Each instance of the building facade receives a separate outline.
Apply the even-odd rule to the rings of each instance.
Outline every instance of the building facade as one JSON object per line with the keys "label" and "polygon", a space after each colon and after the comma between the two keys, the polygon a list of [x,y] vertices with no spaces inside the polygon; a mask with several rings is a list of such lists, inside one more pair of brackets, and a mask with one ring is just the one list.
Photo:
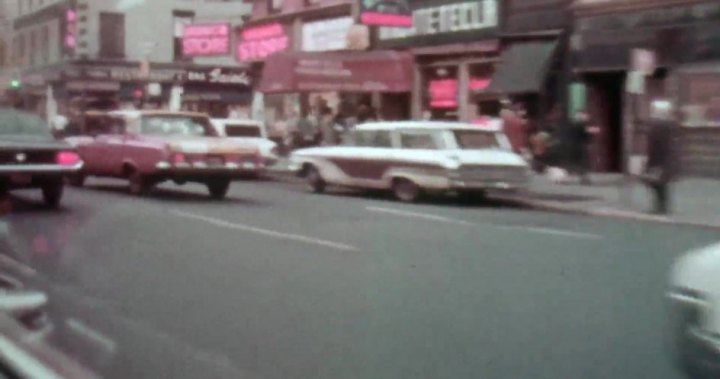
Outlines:
{"label": "building facade", "polygon": [[[601,2],[584,0],[574,4],[575,20],[573,66],[576,77],[587,89],[587,106],[602,131],[599,159],[596,163],[596,169],[607,171],[622,171],[634,157],[641,158],[646,148],[644,144],[645,126],[652,101],[671,100],[675,106],[680,123],[682,172],[687,175],[720,177],[720,159],[715,152],[720,145],[720,105],[717,95],[720,85],[720,1],[664,0],[610,0]],[[638,83],[632,58],[636,49],[641,49],[653,57],[651,71]],[[636,95],[627,92],[642,92]]]}
{"label": "building facade", "polygon": [[[251,9],[241,2],[209,3],[201,0],[149,1],[119,0],[108,1],[90,0],[18,1],[17,13],[13,18],[12,55],[15,65],[21,68],[22,91],[27,106],[42,112],[48,100],[58,102],[60,113],[77,112],[84,108],[111,108],[137,106],[169,106],[173,97],[182,99],[179,103],[190,109],[202,110],[217,116],[226,116],[229,108],[249,107],[252,96],[252,80],[245,67],[239,67],[232,58],[231,47],[232,27],[239,25]],[[186,29],[194,26],[193,35],[185,38]]]}

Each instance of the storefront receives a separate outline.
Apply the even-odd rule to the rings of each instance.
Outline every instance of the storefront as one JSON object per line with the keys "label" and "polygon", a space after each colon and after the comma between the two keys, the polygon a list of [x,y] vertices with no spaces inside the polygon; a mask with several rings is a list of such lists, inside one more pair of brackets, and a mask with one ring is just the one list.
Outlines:
{"label": "storefront", "polygon": [[471,120],[480,115],[491,115],[498,112],[497,99],[476,102],[471,93],[489,86],[499,52],[498,29],[499,9],[497,0],[464,1],[454,0],[412,3],[413,26],[409,28],[397,27],[379,27],[375,39],[374,48],[381,50],[391,49],[408,51],[413,57],[413,87],[409,94],[411,106],[411,117],[416,119],[425,118],[453,120]]}
{"label": "storefront", "polygon": [[[42,113],[48,100],[57,102],[59,114],[71,115],[87,109],[150,108],[170,109],[173,91],[179,95],[179,108],[204,112],[214,117],[227,117],[230,109],[249,106],[252,99],[252,79],[246,68],[167,64],[151,64],[144,67],[138,62],[119,62],[111,64],[100,62],[85,61],[70,63],[26,74],[23,78],[24,86],[23,90],[30,106]],[[53,99],[47,99],[48,93],[52,93]]]}
{"label": "storefront", "polygon": [[[626,157],[624,151],[634,154],[642,154],[644,150],[644,122],[649,116],[650,105],[655,99],[672,98],[682,125],[683,144],[682,149],[683,170],[685,174],[720,177],[714,152],[720,145],[720,128],[715,127],[716,91],[719,87],[712,88],[713,83],[720,82],[718,71],[720,59],[720,3],[716,1],[692,2],[680,5],[634,9],[618,9],[620,1],[606,4],[581,6],[576,8],[574,70],[587,88],[586,102],[592,119],[602,130],[598,139],[598,154],[594,169],[605,171],[621,171]],[[643,94],[632,99],[625,93],[628,73],[631,69],[632,51],[639,48],[651,52],[655,58],[657,69],[645,79]]]}

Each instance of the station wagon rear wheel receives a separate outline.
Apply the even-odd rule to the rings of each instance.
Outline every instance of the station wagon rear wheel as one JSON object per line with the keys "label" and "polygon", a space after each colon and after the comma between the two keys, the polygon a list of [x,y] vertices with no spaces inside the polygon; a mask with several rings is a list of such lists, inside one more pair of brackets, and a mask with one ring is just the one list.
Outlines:
{"label": "station wagon rear wheel", "polygon": [[410,180],[402,178],[398,178],[393,181],[392,189],[395,196],[398,200],[409,203],[417,201],[421,197],[422,193],[421,188],[417,184]]}
{"label": "station wagon rear wheel", "polygon": [[327,184],[316,167],[312,166],[309,166],[306,171],[306,177],[307,183],[311,191],[315,193],[322,193],[325,191]]}

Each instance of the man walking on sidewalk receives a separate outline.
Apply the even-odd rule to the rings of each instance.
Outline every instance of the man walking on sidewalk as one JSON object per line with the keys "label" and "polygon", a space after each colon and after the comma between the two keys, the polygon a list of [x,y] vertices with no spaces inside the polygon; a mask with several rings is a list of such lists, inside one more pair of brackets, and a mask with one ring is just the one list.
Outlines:
{"label": "man walking on sidewalk", "polygon": [[676,152],[677,144],[675,137],[678,125],[671,118],[671,104],[666,101],[656,101],[652,103],[651,113],[651,119],[648,126],[647,147],[647,167],[644,179],[655,195],[654,212],[658,214],[667,214],[670,210],[670,187],[677,174],[677,156]]}

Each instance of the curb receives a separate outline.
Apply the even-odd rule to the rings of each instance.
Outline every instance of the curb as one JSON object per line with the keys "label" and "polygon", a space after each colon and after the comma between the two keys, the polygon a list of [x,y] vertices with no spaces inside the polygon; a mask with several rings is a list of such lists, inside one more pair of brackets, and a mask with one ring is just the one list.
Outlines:
{"label": "curb", "polygon": [[[630,220],[657,224],[695,227],[716,230],[720,230],[720,224],[711,224],[694,221],[674,219],[666,216],[661,216],[610,208],[597,207],[591,208],[586,208],[557,204],[545,201],[509,196],[493,196],[494,199],[511,202],[532,209],[560,213],[591,216],[625,220]],[[287,170],[278,169],[274,170],[268,170],[267,177],[272,180],[289,183],[303,183],[302,179],[296,176],[294,172]]]}
{"label": "curb", "polygon": [[500,199],[514,202],[533,209],[561,213],[582,215],[617,219],[624,220],[629,220],[668,225],[696,227],[716,230],[720,229],[720,224],[711,224],[694,221],[674,219],[666,216],[659,216],[610,208],[595,207],[593,208],[584,208],[555,204],[543,201],[513,197],[499,197]]}

